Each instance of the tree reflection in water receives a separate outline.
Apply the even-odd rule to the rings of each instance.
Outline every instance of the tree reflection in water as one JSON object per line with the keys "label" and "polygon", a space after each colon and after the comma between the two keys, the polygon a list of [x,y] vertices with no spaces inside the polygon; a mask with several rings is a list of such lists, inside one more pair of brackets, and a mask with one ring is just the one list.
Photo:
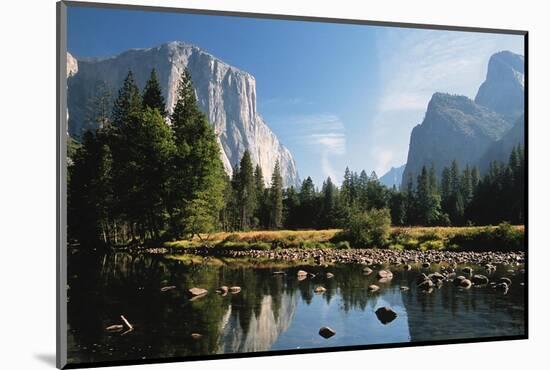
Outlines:
{"label": "tree reflection in water", "polygon": [[[486,287],[461,291],[448,283],[428,295],[416,290],[415,281],[419,273],[416,268],[408,272],[395,271],[393,281],[378,283],[374,274],[365,277],[359,265],[341,265],[324,268],[317,266],[287,266],[285,275],[272,275],[273,271],[282,269],[258,264],[210,259],[207,264],[202,258],[190,257],[170,259],[155,255],[119,253],[101,254],[79,252],[69,255],[68,343],[70,363],[149,358],[165,358],[240,352],[248,352],[286,349],[444,339],[450,339],[523,334],[523,289],[520,285],[521,274],[513,275],[514,283],[505,297]],[[123,313],[136,329],[124,336],[104,331],[107,326],[118,323]],[[373,312],[381,306],[389,306],[397,312],[397,319],[383,326]],[[188,298],[185,291],[192,287],[206,288],[210,293],[193,301]],[[214,292],[221,285],[242,287],[241,293],[222,296]],[[336,330],[336,335],[327,340],[318,335],[319,328],[326,325]],[[315,273],[316,277],[300,281],[295,277],[299,268]],[[369,293],[366,287],[375,283],[382,287],[378,293]],[[313,290],[318,286],[326,287],[326,292],[316,295]],[[161,287],[171,285],[177,288],[161,293]],[[401,284],[412,288],[408,291],[400,291]],[[325,277],[327,271],[334,273],[332,280]],[[495,276],[506,273],[503,266]],[[193,333],[201,334],[200,338],[192,338]]]}

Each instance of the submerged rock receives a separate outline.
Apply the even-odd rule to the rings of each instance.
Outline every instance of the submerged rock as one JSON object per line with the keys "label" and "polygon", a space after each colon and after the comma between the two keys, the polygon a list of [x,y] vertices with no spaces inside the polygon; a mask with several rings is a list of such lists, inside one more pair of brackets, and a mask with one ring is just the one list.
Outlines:
{"label": "submerged rock", "polygon": [[300,277],[307,277],[308,273],[306,271],[300,270],[297,272],[297,276]]}
{"label": "submerged rock", "polygon": [[216,288],[216,292],[221,294],[223,295],[227,294],[227,293],[229,289],[227,286],[222,286],[217,289]]}
{"label": "submerged rock", "polygon": [[206,289],[194,287],[189,289],[188,290],[188,294],[193,297],[196,297],[205,295],[209,292]]}
{"label": "submerged rock", "polygon": [[319,335],[327,339],[335,335],[337,333],[332,328],[328,327],[321,327],[319,331]]}
{"label": "submerged rock", "polygon": [[380,288],[380,287],[374,284],[370,285],[367,289],[371,292],[375,292],[379,290]]}
{"label": "submerged rock", "polygon": [[314,291],[316,293],[321,294],[319,293],[324,293],[326,290],[327,289],[321,286],[319,286],[315,288]]}
{"label": "submerged rock", "polygon": [[472,282],[468,279],[465,278],[460,281],[459,286],[462,288],[468,289],[469,288],[472,286]]}
{"label": "submerged rock", "polygon": [[477,274],[472,277],[472,283],[476,285],[485,285],[489,283],[489,280],[487,276],[479,274]]}
{"label": "submerged rock", "polygon": [[391,271],[387,270],[380,270],[379,272],[378,270],[377,277],[379,279],[391,279],[393,278],[393,274]]}
{"label": "submerged rock", "polygon": [[388,307],[379,307],[375,312],[376,315],[380,322],[385,325],[393,321],[397,317],[397,313],[395,311]]}
{"label": "submerged rock", "polygon": [[366,266],[363,270],[363,274],[368,275],[369,275],[374,271],[371,268],[367,267]]}
{"label": "submerged rock", "polygon": [[327,273],[326,274],[326,278],[329,279],[333,278],[334,276],[334,274],[329,272]]}

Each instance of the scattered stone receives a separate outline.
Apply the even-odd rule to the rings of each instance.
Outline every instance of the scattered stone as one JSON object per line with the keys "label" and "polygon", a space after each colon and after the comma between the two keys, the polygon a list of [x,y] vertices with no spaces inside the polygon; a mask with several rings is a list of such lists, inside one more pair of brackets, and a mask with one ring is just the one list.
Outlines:
{"label": "scattered stone", "polygon": [[445,276],[438,272],[434,272],[434,273],[428,275],[428,278],[434,282],[436,282],[441,281],[445,279]]}
{"label": "scattered stone", "polygon": [[363,270],[363,272],[365,275],[369,275],[374,271],[371,268],[367,267],[366,266]]}
{"label": "scattered stone", "polygon": [[203,336],[202,334],[196,333],[192,333],[191,336],[192,339],[197,340],[202,338]]}
{"label": "scattered stone", "polygon": [[460,286],[461,282],[467,279],[463,276],[457,276],[453,281],[454,285],[456,286]]}
{"label": "scattered stone", "polygon": [[236,294],[240,292],[241,291],[241,287],[237,286],[233,286],[229,288],[229,290],[232,294]]}
{"label": "scattered stone", "polygon": [[228,293],[229,288],[226,286],[222,286],[217,289],[216,288],[216,292],[220,294],[225,295]]}
{"label": "scattered stone", "polygon": [[208,292],[206,289],[195,287],[188,289],[188,292],[190,296],[195,297],[206,295]]}
{"label": "scattered stone", "polygon": [[336,333],[334,330],[328,327],[321,327],[319,331],[319,336],[320,334],[323,338],[327,339],[335,335]]}
{"label": "scattered stone", "polygon": [[309,274],[306,271],[300,270],[297,272],[297,276],[300,277],[305,277]]}
{"label": "scattered stone", "polygon": [[512,285],[512,283],[511,279],[510,279],[506,277],[501,277],[498,281],[498,283],[506,283],[508,287]]}
{"label": "scattered stone", "polygon": [[329,279],[333,278],[334,276],[334,274],[329,272],[327,273],[326,274],[326,278]]}
{"label": "scattered stone", "polygon": [[465,278],[461,280],[459,286],[462,288],[468,289],[469,288],[472,286],[472,282],[468,279]]}
{"label": "scattered stone", "polygon": [[369,285],[368,290],[368,291],[373,292],[379,291],[380,287],[374,284],[371,285]]}
{"label": "scattered stone", "polygon": [[489,280],[487,276],[479,274],[477,274],[472,277],[472,283],[476,285],[485,285],[489,283]]}
{"label": "scattered stone", "polygon": [[497,290],[503,292],[504,295],[506,295],[509,289],[509,285],[505,282],[503,282],[496,284],[495,287]]}
{"label": "scattered stone", "polygon": [[434,282],[430,279],[429,278],[424,280],[417,285],[417,287],[422,289],[427,290],[434,287]]}
{"label": "scattered stone", "polygon": [[326,290],[327,289],[321,286],[319,286],[315,288],[314,291],[315,293],[320,294],[325,292]]}
{"label": "scattered stone", "polygon": [[390,308],[388,307],[379,307],[375,312],[376,315],[380,322],[385,325],[393,321],[397,316],[396,312]]}
{"label": "scattered stone", "polygon": [[379,272],[378,270],[377,277],[379,279],[391,279],[393,278],[393,274],[391,271],[387,270],[380,270]]}
{"label": "scattered stone", "polygon": [[172,286],[174,285],[170,286],[166,286],[161,288],[160,291],[162,292],[166,292],[172,290],[176,288],[176,286]]}

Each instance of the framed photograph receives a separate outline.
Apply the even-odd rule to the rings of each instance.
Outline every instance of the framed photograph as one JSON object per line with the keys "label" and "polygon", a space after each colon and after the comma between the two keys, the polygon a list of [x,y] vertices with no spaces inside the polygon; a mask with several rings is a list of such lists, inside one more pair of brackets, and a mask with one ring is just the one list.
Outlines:
{"label": "framed photograph", "polygon": [[57,366],[63,368],[182,361],[520,339],[527,339],[527,161],[528,31],[265,14],[59,1],[58,6],[57,116],[58,170]]}

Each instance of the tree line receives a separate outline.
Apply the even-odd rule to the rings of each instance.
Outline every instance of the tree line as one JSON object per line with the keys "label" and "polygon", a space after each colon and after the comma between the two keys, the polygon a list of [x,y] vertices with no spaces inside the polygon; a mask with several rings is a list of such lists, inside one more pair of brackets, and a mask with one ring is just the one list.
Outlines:
{"label": "tree line", "polygon": [[390,214],[393,225],[445,225],[496,224],[502,221],[520,223],[524,221],[524,150],[519,146],[514,148],[507,163],[492,162],[486,175],[481,178],[477,168],[468,166],[462,169],[456,161],[437,175],[434,166],[424,167],[416,178],[410,176],[401,190],[394,187],[390,189],[380,183],[374,171],[369,175],[364,171],[358,174],[346,168],[341,186],[337,187],[329,176],[318,190],[309,176],[297,187],[284,188],[279,161],[275,163],[272,176],[267,182],[259,165],[254,166],[250,153],[245,151],[230,177],[225,173],[216,136],[204,113],[199,110],[191,78],[185,70],[179,82],[176,102],[172,114],[168,114],[156,73],[153,69],[142,92],[138,87],[130,70],[111,105],[108,89],[98,88],[98,94],[90,103],[90,120],[97,130],[87,130],[79,143],[69,137],[68,150],[68,234],[71,241],[83,243],[101,243],[111,245],[199,236],[220,230],[229,231],[261,229],[345,228],[361,214],[380,209]]}

